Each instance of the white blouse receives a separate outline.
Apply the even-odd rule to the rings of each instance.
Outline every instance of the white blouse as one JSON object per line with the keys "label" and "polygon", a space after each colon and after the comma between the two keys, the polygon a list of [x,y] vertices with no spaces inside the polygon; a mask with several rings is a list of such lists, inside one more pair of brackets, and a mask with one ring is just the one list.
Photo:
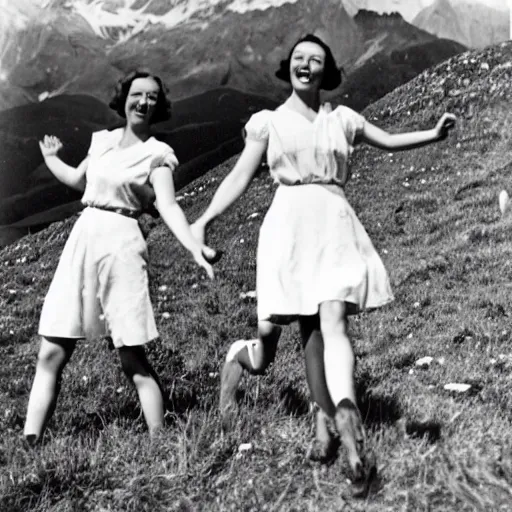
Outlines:
{"label": "white blouse", "polygon": [[334,111],[327,102],[321,106],[314,121],[309,120],[301,114],[283,104],[274,111],[264,110],[252,115],[245,127],[247,138],[267,142],[267,159],[271,175],[275,182],[286,185],[321,183],[345,185],[349,178],[348,160],[352,152],[356,136],[363,132],[365,118],[346,106],[338,106]]}
{"label": "white blouse", "polygon": [[86,174],[86,186],[82,199],[82,203],[87,206],[122,208],[134,211],[143,210],[155,201],[155,194],[149,178],[153,169],[162,166],[166,166],[173,170],[178,166],[178,161],[172,148],[166,144],[151,137],[145,142],[139,142],[127,148],[120,148],[119,144],[123,134],[123,127],[112,131],[104,130],[93,133],[92,139],[88,154],[89,159]]}

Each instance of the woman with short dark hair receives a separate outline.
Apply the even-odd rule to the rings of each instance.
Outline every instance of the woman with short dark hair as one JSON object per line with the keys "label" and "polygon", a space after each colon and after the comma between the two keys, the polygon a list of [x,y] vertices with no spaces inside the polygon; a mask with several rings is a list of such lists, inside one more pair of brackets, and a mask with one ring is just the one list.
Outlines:
{"label": "woman with short dark hair", "polygon": [[64,163],[57,155],[63,144],[56,137],[46,135],[39,144],[46,164],[55,177],[68,186],[84,192],[82,202],[86,207],[75,224],[65,245],[42,309],[38,334],[42,336],[35,375],[30,395],[24,432],[28,442],[33,443],[40,439],[57,399],[61,374],[79,339],[109,336],[118,350],[122,367],[126,375],[135,385],[149,431],[153,432],[163,424],[164,410],[162,392],[155,373],[146,357],[144,345],[158,336],[149,293],[147,270],[148,256],[146,243],[138,225],[137,217],[155,202],[161,217],[183,246],[189,250],[197,264],[213,277],[212,267],[203,255],[212,251],[192,237],[189,225],[175,198],[172,173],[178,164],[173,148],[151,136],[151,124],[170,118],[170,102],[166,96],[166,90],[160,78],[148,72],[137,71],[120,80],[110,106],[127,121],[124,126],[111,131],[105,130],[93,133],[87,157],[75,168]]}
{"label": "woman with short dark hair", "polygon": [[246,126],[246,145],[235,166],[219,187],[207,209],[191,227],[199,240],[204,240],[207,226],[240,197],[251,181],[265,152],[271,176],[279,186],[260,230],[257,258],[258,339],[237,341],[230,347],[221,376],[221,415],[229,414],[235,405],[235,393],[243,369],[253,373],[261,373],[273,359],[280,330],[277,325],[298,320],[304,344],[312,398],[320,407],[317,414],[317,438],[310,453],[311,458],[324,461],[333,455],[335,444],[328,423],[333,423],[348,454],[355,494],[364,493],[374,468],[365,462],[365,437],[361,417],[356,404],[353,374],[354,355],[347,329],[347,315],[387,304],[393,297],[386,270],[369,237],[346,199],[344,188],[350,176],[348,161],[355,144],[364,141],[380,148],[399,150],[426,144],[443,138],[455,120],[454,116],[444,113],[434,129],[400,134],[390,134],[373,125],[348,107],[340,106],[334,109],[320,101],[320,89],[335,89],[341,82],[341,73],[327,44],[315,35],[308,34],[294,44],[287,59],[282,62],[276,76],[292,84],[292,93],[275,111],[264,110],[252,115]]}

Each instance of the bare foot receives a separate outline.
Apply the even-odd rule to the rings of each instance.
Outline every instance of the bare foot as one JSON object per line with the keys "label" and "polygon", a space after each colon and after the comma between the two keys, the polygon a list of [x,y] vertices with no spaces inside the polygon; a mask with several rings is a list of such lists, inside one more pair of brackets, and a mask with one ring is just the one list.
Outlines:
{"label": "bare foot", "polygon": [[322,463],[326,463],[329,462],[335,458],[339,444],[330,429],[329,424],[332,420],[321,408],[317,407],[315,421],[316,419],[316,435],[308,452],[307,456],[310,460]]}
{"label": "bare foot", "polygon": [[351,478],[352,482],[352,495],[355,497],[363,497],[367,494],[372,481],[376,475],[376,466],[373,457],[367,457],[365,442],[366,441],[364,429],[360,414],[354,403],[348,399],[344,399],[337,405],[335,419],[336,426],[342,443],[346,450],[348,461],[352,474]]}

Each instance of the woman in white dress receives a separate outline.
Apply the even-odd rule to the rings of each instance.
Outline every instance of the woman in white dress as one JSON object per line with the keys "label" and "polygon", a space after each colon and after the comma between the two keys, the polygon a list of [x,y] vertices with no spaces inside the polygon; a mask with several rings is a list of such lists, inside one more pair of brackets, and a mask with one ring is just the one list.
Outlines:
{"label": "woman in white dress", "polygon": [[[314,459],[324,460],[331,457],[335,443],[327,423],[332,420],[347,451],[355,490],[365,490],[370,470],[364,463],[364,430],[357,406],[353,380],[354,354],[347,330],[347,314],[385,305],[394,299],[385,267],[344,194],[344,188],[349,178],[348,159],[356,143],[364,142],[394,151],[426,144],[443,138],[454,122],[454,116],[444,113],[434,129],[402,134],[390,134],[373,125],[351,109],[341,105],[334,110],[320,102],[320,88],[331,90],[341,84],[341,75],[329,47],[317,36],[307,35],[296,43],[276,74],[280,78],[291,83],[292,92],[288,99],[274,111],[264,110],[253,115],[246,125],[246,145],[234,168],[220,185],[207,209],[191,228],[200,241],[204,241],[207,226],[242,195],[251,181],[265,152],[271,176],[279,184],[271,206],[261,226],[257,256],[257,305],[259,324],[259,339],[239,340],[230,347],[222,373],[221,392],[221,414],[226,416],[235,404],[235,392],[243,369],[259,374],[272,361],[280,330],[277,325],[298,320],[306,350],[306,366],[321,380],[325,368],[326,387],[321,381],[311,388],[312,399],[320,406],[317,415],[317,438],[311,454]],[[324,349],[307,349],[310,344],[322,344]]]}
{"label": "woman in white dress", "polygon": [[64,184],[84,192],[82,202],[86,207],[75,224],[66,243],[44,303],[38,332],[42,337],[34,379],[30,395],[24,432],[30,445],[39,440],[52,413],[58,396],[60,378],[64,367],[69,360],[79,339],[109,336],[118,350],[122,367],[128,378],[134,383],[150,433],[162,426],[164,410],[162,392],[156,375],[146,357],[144,345],[158,336],[149,294],[147,270],[147,247],[136,218],[155,203],[162,219],[198,264],[213,278],[213,270],[203,254],[212,255],[211,250],[196,240],[182,211],[175,199],[172,173],[178,164],[173,148],[151,136],[151,123],[170,119],[170,103],[166,96],[166,89],[159,78],[147,72],[135,71],[118,83],[111,107],[126,120],[125,126],[111,131],[105,130],[94,133],[87,157],[75,168],[64,163],[57,155],[63,144],[56,137],[46,135],[40,145],[45,162],[52,173]]}

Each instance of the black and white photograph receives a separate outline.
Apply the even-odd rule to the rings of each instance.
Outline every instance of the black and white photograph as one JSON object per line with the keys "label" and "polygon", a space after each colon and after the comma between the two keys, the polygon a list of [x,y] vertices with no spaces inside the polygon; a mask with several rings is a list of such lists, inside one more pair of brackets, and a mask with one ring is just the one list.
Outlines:
{"label": "black and white photograph", "polygon": [[0,0],[0,512],[506,512],[512,505],[512,0]]}

